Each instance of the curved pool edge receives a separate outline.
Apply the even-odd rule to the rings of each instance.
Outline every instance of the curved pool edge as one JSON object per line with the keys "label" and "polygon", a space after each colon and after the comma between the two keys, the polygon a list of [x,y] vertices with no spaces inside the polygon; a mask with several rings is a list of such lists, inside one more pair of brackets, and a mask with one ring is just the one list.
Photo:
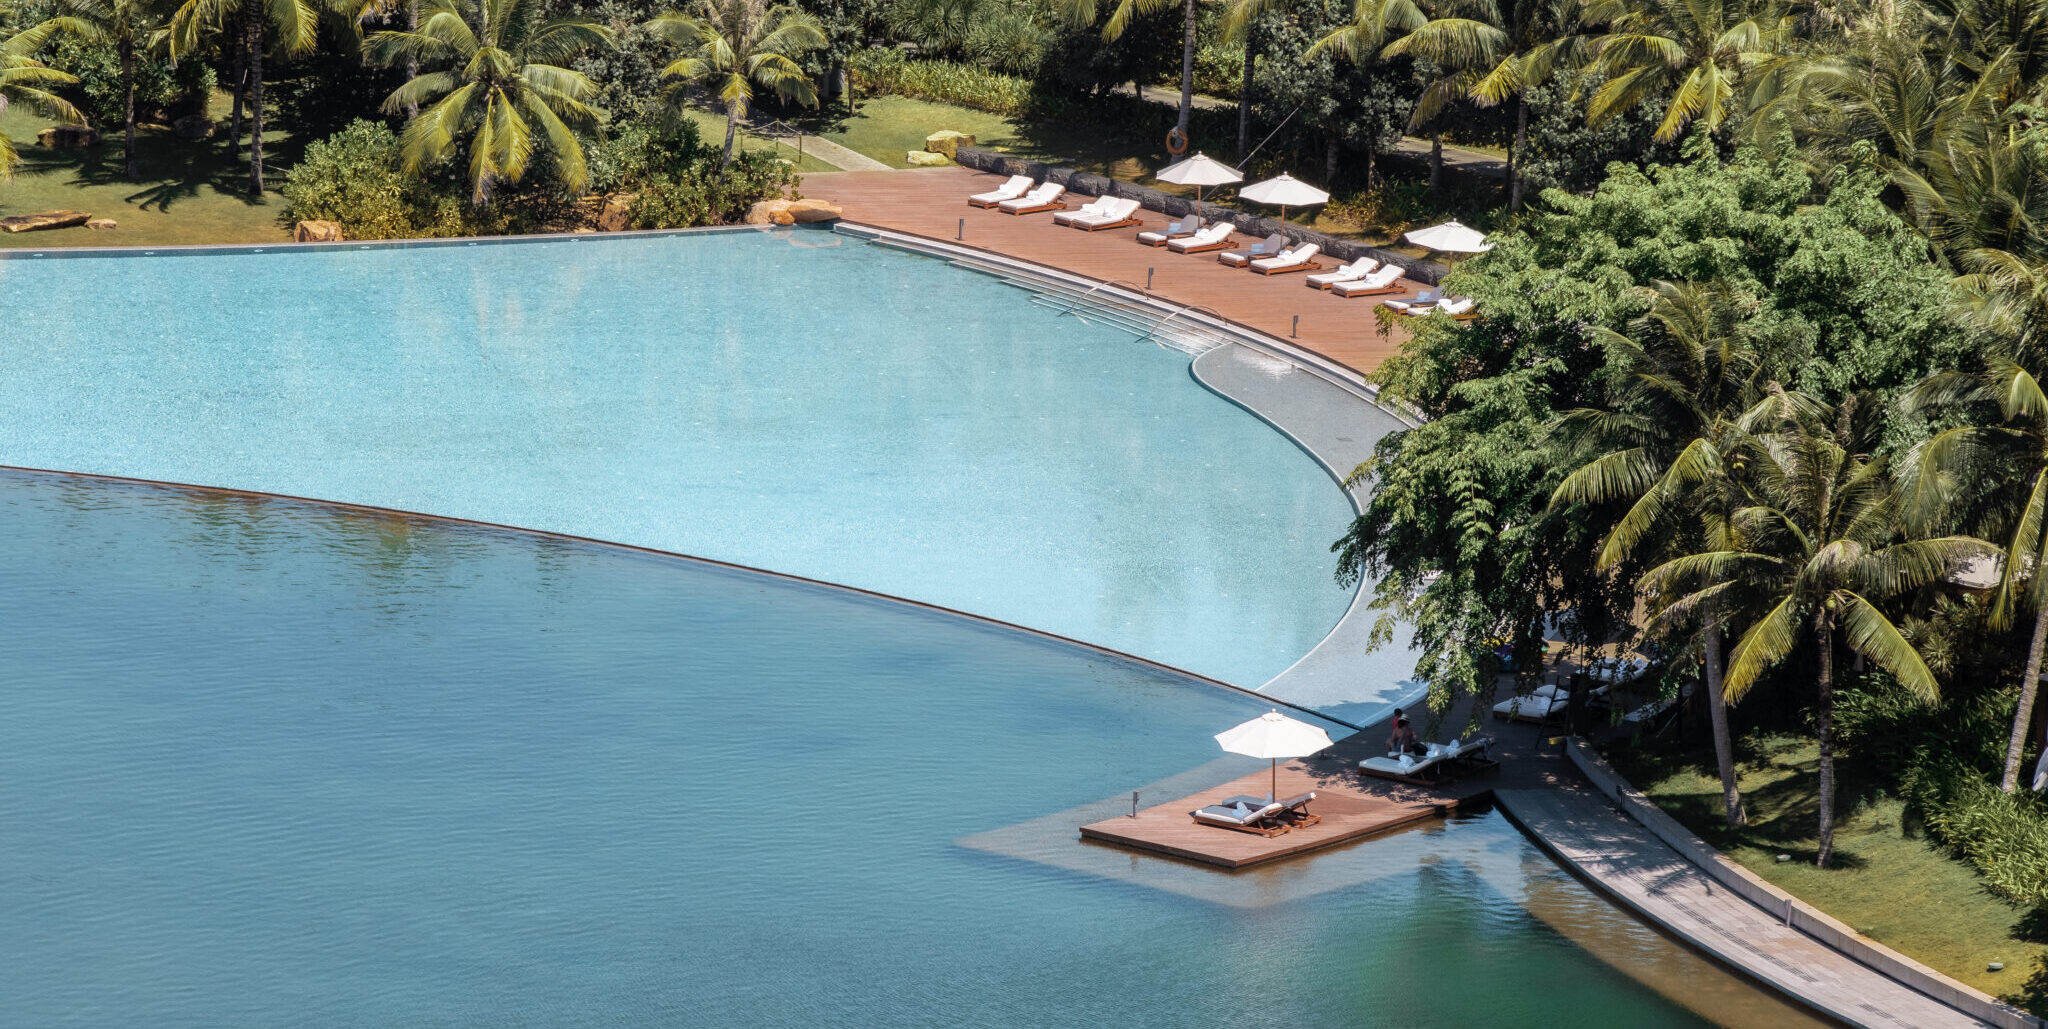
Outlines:
{"label": "curved pool edge", "polygon": [[[1363,512],[1365,490],[1343,488],[1351,470],[1370,455],[1378,435],[1416,426],[1414,417],[1379,402],[1377,389],[1356,370],[1244,324],[1122,284],[975,247],[866,223],[840,222],[836,231],[872,243],[906,250],[998,276],[1083,292],[1076,305],[1097,299],[1156,312],[1162,321],[1171,317],[1229,342],[1194,357],[1189,375],[1201,386],[1264,422],[1316,461],[1345,495],[1353,510]],[[1338,620],[1316,645],[1252,692],[1305,707],[1316,704],[1361,704],[1370,714],[1355,719],[1369,726],[1390,716],[1394,708],[1411,706],[1428,693],[1425,685],[1406,680],[1363,696],[1354,688],[1359,679],[1352,657],[1366,651],[1375,617],[1362,585]],[[1362,442],[1346,435],[1342,427],[1377,422],[1378,434]]]}
{"label": "curved pool edge", "polygon": [[788,583],[849,594],[913,608],[1092,652],[1107,658],[1184,678],[1264,702],[1286,707],[1357,732],[1365,727],[1316,709],[1157,660],[1021,624],[911,598],[775,570],[647,546],[467,518],[282,493],[89,472],[0,464],[0,472],[154,488],[232,498],[292,503],[327,510],[502,533],[577,544],[762,576]]}

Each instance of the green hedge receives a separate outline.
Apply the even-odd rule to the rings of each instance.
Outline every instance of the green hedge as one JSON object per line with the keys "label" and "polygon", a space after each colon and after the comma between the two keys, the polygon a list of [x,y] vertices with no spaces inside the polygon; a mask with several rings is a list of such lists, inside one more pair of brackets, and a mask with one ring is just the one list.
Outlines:
{"label": "green hedge", "polygon": [[943,61],[909,59],[900,49],[880,48],[857,51],[848,62],[857,88],[868,94],[885,93],[949,104],[1011,117],[1022,117],[1034,108],[1034,83],[1029,79]]}
{"label": "green hedge", "polygon": [[1920,814],[1929,833],[1976,866],[1991,891],[2020,904],[2038,904],[2048,900],[2048,804],[2030,792],[2006,794],[1976,769],[1953,763],[1938,762],[1915,768],[1905,778],[1906,793]]}

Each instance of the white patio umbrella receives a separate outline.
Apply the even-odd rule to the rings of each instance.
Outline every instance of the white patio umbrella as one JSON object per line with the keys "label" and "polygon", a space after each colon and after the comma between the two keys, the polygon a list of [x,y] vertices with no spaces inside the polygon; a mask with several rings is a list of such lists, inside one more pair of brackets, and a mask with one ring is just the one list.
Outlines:
{"label": "white patio umbrella", "polygon": [[1214,736],[1224,751],[1255,757],[1268,758],[1272,763],[1272,783],[1269,789],[1269,801],[1277,798],[1277,759],[1308,756],[1332,745],[1332,741],[1324,730],[1281,714],[1275,709]]}
{"label": "white patio umbrella", "polygon": [[1155,175],[1157,180],[1180,185],[1194,185],[1197,189],[1197,213],[1200,214],[1202,191],[1204,187],[1230,184],[1242,181],[1243,175],[1236,169],[1210,158],[1199,152],[1193,156],[1172,164]]}
{"label": "white patio umbrella", "polygon": [[1483,253],[1493,248],[1493,244],[1485,241],[1484,234],[1453,220],[1443,224],[1409,232],[1404,236],[1408,241],[1431,250],[1448,253]]}
{"label": "white patio umbrella", "polygon": [[1238,195],[1243,199],[1281,207],[1280,219],[1284,222],[1286,208],[1290,206],[1306,206],[1324,203],[1330,199],[1330,194],[1294,178],[1285,172],[1277,177],[1248,186],[1240,190]]}

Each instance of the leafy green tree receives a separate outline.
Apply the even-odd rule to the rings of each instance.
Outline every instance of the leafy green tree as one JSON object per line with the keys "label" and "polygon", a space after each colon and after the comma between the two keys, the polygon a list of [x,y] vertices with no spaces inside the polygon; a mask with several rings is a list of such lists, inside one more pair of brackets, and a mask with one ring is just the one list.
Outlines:
{"label": "leafy green tree", "polygon": [[[13,103],[21,103],[47,115],[71,123],[83,121],[75,107],[49,88],[71,85],[77,80],[69,74],[52,69],[30,57],[48,38],[48,32],[39,32],[40,25],[0,40],[0,115]],[[20,157],[11,141],[4,133],[0,133],[0,180],[11,179]]]}
{"label": "leafy green tree", "polygon": [[1677,595],[1674,605],[1724,609],[1733,604],[1747,608],[1752,618],[1731,652],[1724,687],[1728,701],[1738,701],[1771,670],[1804,650],[1816,661],[1815,718],[1819,746],[1817,866],[1829,867],[1833,856],[1836,785],[1835,662],[1839,645],[1872,661],[1926,703],[1938,698],[1938,684],[1923,658],[1879,606],[1885,601],[1943,578],[1990,548],[1968,537],[1899,540],[1898,500],[1884,459],[1863,449],[1854,418],[1859,401],[1852,396],[1837,409],[1820,411],[1819,425],[1789,417],[1743,449],[1743,462],[1733,470],[1742,484],[1746,502],[1731,513],[1726,548],[1677,558],[1648,572],[1643,581],[1652,592]]}
{"label": "leafy green tree", "polygon": [[[1557,424],[1566,456],[1578,449],[1595,455],[1566,477],[1551,497],[1552,508],[1585,507],[1597,511],[1617,501],[1632,503],[1607,533],[1596,562],[1601,570],[1618,568],[1645,551],[1668,557],[1731,549],[1734,513],[1743,501],[1731,461],[1747,444],[1750,428],[1767,418],[1791,414],[1792,397],[1762,389],[1763,356],[1746,324],[1758,306],[1754,298],[1725,287],[1660,281],[1649,287],[1650,308],[1622,333],[1597,328],[1593,335],[1609,350],[1606,405],[1566,413]],[[1713,596],[1687,606],[1653,594],[1654,624],[1689,624],[1704,666],[1704,688],[1728,826],[1746,821],[1733,762],[1733,749],[1723,692],[1725,607]]]}
{"label": "leafy green tree", "polygon": [[679,113],[686,100],[686,86],[699,83],[712,90],[724,107],[727,120],[721,171],[731,163],[737,125],[747,116],[756,84],[770,89],[783,98],[813,107],[818,103],[816,88],[795,59],[805,51],[825,45],[826,39],[815,18],[799,9],[781,5],[769,7],[761,0],[701,0],[691,15],[668,13],[646,23],[647,31],[683,52],[662,71],[662,78],[676,82],[665,96],[670,110]]}
{"label": "leafy green tree", "polygon": [[[230,33],[238,64],[247,70],[246,88],[239,74],[236,83],[236,122],[245,89],[251,112],[250,187],[252,196],[260,197],[265,187],[264,174],[265,57],[271,47],[273,34],[278,47],[288,54],[305,53],[316,43],[319,11],[306,0],[183,0],[170,17],[166,38],[173,61],[197,50],[206,38],[220,32]],[[239,133],[238,126],[230,131],[231,149]]]}
{"label": "leafy green tree", "polygon": [[1710,132],[1718,132],[1740,109],[1743,73],[1776,51],[1789,29],[1789,17],[1776,0],[1592,0],[1585,20],[1606,25],[1606,31],[1591,43],[1592,61],[1606,80],[1592,97],[1588,114],[1596,124],[1635,107],[1648,98],[1664,98],[1665,115],[1656,133],[1659,140],[1677,139],[1696,120]]}
{"label": "leafy green tree", "polygon": [[421,113],[407,122],[403,136],[406,172],[416,175],[467,149],[467,176],[474,206],[487,205],[496,182],[520,182],[540,141],[545,140],[558,175],[569,190],[580,191],[586,180],[585,158],[575,128],[594,129],[601,115],[587,103],[597,88],[587,77],[564,66],[585,48],[609,43],[613,35],[607,28],[579,19],[536,19],[536,0],[487,0],[474,9],[477,23],[472,26],[455,0],[429,0],[419,30],[375,32],[363,45],[371,61],[388,67],[410,57],[429,69],[392,92],[383,108],[390,114],[418,105]]}
{"label": "leafy green tree", "polygon": [[1463,262],[1445,287],[1474,297],[1482,317],[1467,325],[1427,319],[1403,350],[1373,374],[1385,398],[1417,409],[1430,420],[1384,439],[1360,474],[1376,487],[1366,510],[1337,544],[1339,577],[1374,576],[1374,608],[1413,625],[1419,676],[1431,682],[1433,703],[1493,689],[1496,647],[1505,643],[1533,661],[1538,632],[1548,618],[1585,641],[1605,642],[1630,611],[1632,576],[1594,570],[1609,518],[1561,518],[1548,503],[1566,475],[1585,462],[1562,450],[1551,425],[1566,410],[1601,407],[1612,370],[1596,329],[1622,332],[1651,309],[1647,287],[1659,280],[1715,283],[1757,301],[1743,328],[1762,356],[1763,375],[1831,401],[1861,389],[1898,393],[1936,368],[1962,366],[1974,343],[1954,325],[1955,301],[1943,274],[1928,263],[1926,243],[1883,204],[1884,184],[1874,172],[1838,174],[1818,204],[1806,166],[1746,149],[1724,162],[1697,138],[1688,163],[1642,171],[1619,165],[1590,197],[1552,191],[1485,255]]}
{"label": "leafy green tree", "polygon": [[138,58],[161,41],[163,25],[160,6],[150,0],[55,0],[53,17],[28,33],[68,33],[82,40],[110,44],[116,52],[123,95],[124,149],[126,176],[131,181],[139,181],[136,153],[136,87]]}

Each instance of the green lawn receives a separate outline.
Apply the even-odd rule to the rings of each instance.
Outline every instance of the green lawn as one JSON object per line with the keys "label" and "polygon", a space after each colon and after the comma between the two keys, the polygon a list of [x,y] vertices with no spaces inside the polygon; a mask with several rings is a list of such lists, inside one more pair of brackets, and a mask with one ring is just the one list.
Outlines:
{"label": "green lawn", "polygon": [[[800,154],[793,141],[784,143],[743,133],[735,145],[737,151],[763,151],[795,163],[800,173],[839,171],[837,166],[807,154]],[[685,111],[688,118],[698,126],[703,142],[714,148],[722,148],[727,119],[723,115],[695,109]]]}
{"label": "green lawn", "polygon": [[[0,117],[0,131],[11,136],[24,161],[12,182],[0,182],[0,216],[60,209],[86,210],[95,216],[117,220],[117,230],[96,232],[82,227],[0,235],[0,247],[30,248],[96,245],[146,245],[275,242],[289,238],[278,218],[280,199],[272,192],[255,202],[246,193],[246,164],[228,162],[221,140],[183,144],[167,131],[144,130],[137,141],[143,182],[127,181],[119,129],[106,133],[99,147],[75,151],[55,151],[35,145],[35,134],[52,123],[17,106]],[[267,178],[274,187],[294,150],[282,133],[266,133]]]}
{"label": "green lawn", "polygon": [[[1751,825],[1731,832],[1722,824],[1720,784],[1706,752],[1671,758],[1630,751],[1614,754],[1618,767],[1657,804],[1745,867],[1881,943],[1988,993],[2005,996],[2016,995],[2048,948],[2048,926],[2030,910],[2007,903],[1985,891],[1973,869],[1916,831],[1901,802],[1872,785],[1851,760],[1841,762],[1840,811],[1836,840],[1836,869],[1815,868],[1816,745],[1784,736],[1744,740],[1738,768]],[[2002,972],[1986,971],[1992,961],[2005,964]],[[1792,854],[1791,862],[1777,862],[1778,854]]]}

